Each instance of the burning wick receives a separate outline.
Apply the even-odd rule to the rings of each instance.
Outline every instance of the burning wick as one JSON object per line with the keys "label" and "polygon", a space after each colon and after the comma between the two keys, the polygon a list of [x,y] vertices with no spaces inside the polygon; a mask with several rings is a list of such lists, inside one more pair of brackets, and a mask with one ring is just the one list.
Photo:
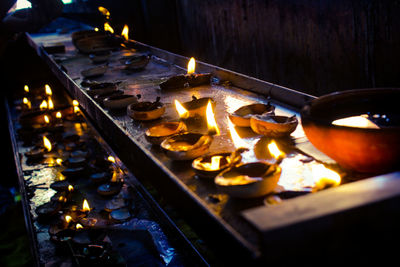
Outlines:
{"label": "burning wick", "polygon": [[129,40],[129,27],[125,24],[122,31],[121,35],[126,41]]}
{"label": "burning wick", "polygon": [[208,101],[208,103],[206,109],[206,116],[207,120],[208,132],[210,135],[219,135],[220,133],[220,131],[216,122],[215,116],[213,111],[211,101]]}
{"label": "burning wick", "polygon": [[83,226],[79,223],[77,223],[75,227],[77,231],[78,230],[83,229]]}
{"label": "burning wick", "polygon": [[326,188],[332,187],[340,185],[341,181],[341,178],[339,174],[332,170],[327,168],[323,165],[319,164],[312,167],[312,174],[315,181],[315,183],[314,190],[317,191],[322,190]]}
{"label": "burning wick", "polygon": [[45,84],[45,94],[49,96],[52,96],[52,91],[49,85],[47,84]]}
{"label": "burning wick", "polygon": [[204,169],[211,171],[212,171],[220,169],[220,162],[223,157],[224,156],[214,156],[212,157],[211,158],[211,163],[205,162],[203,164]]}
{"label": "burning wick", "polygon": [[43,100],[39,107],[41,111],[42,110],[47,109],[48,105],[46,100]]}
{"label": "burning wick", "polygon": [[194,74],[195,72],[195,59],[192,57],[191,57],[187,65],[187,74]]}
{"label": "burning wick", "polygon": [[23,104],[25,104],[29,110],[30,108],[31,110],[31,103],[25,96],[23,99]]}
{"label": "burning wick", "polygon": [[112,34],[114,34],[114,30],[107,21],[105,24],[104,22],[104,31],[107,31],[111,33]]}
{"label": "burning wick", "polygon": [[177,100],[175,100],[174,103],[175,103],[175,107],[178,113],[180,118],[183,119],[187,119],[189,117],[189,113],[187,109],[185,109],[181,103]]}
{"label": "burning wick", "polygon": [[74,110],[75,113],[78,113],[80,111],[79,106],[79,102],[77,100],[73,100],[72,103]]}
{"label": "burning wick", "polygon": [[62,163],[62,159],[61,158],[57,158],[56,161],[57,164],[61,166]]}
{"label": "burning wick", "polygon": [[228,116],[228,125],[231,137],[231,138],[236,149],[243,148],[248,148],[247,145],[241,138],[238,134],[233,123],[230,120]]}
{"label": "burning wick", "polygon": [[44,115],[44,121],[47,125],[48,124],[50,123],[50,119],[49,119],[48,115]]}
{"label": "burning wick", "polygon": [[106,16],[106,19],[109,19],[110,17],[110,12],[104,7],[100,6],[99,5],[98,10],[102,15]]}
{"label": "burning wick", "polygon": [[56,118],[60,120],[61,120],[62,116],[61,112],[59,110],[56,114]]}
{"label": "burning wick", "polygon": [[82,207],[82,211],[85,212],[89,212],[91,210],[88,202],[86,199],[84,199]]}
{"label": "burning wick", "polygon": [[47,150],[49,153],[52,149],[52,146],[50,141],[49,140],[46,136],[43,136],[43,142],[44,146]]}
{"label": "burning wick", "polygon": [[28,85],[24,85],[24,91],[27,93],[29,93],[29,89]]}
{"label": "burning wick", "polygon": [[116,161],[114,157],[112,156],[108,156],[107,160],[113,163],[117,162]]}
{"label": "burning wick", "polygon": [[49,96],[47,103],[48,103],[48,109],[51,110],[49,109],[54,109],[54,105],[52,100]]}
{"label": "burning wick", "polygon": [[277,161],[277,163],[280,163],[285,155],[278,147],[275,141],[271,141],[267,146],[268,149],[270,153]]}
{"label": "burning wick", "polygon": [[71,192],[75,189],[74,188],[72,185],[68,185],[68,191]]}

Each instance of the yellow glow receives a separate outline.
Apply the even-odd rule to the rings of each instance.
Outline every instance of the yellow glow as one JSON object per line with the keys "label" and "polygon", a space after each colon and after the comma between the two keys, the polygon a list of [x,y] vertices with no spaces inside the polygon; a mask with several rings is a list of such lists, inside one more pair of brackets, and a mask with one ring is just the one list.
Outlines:
{"label": "yellow glow", "polygon": [[98,32],[99,30],[100,29],[96,27],[95,29],[94,27],[94,31]]}
{"label": "yellow glow", "polygon": [[65,215],[64,218],[67,223],[70,223],[72,221],[72,217],[69,215]]}
{"label": "yellow glow", "polygon": [[56,118],[59,119],[63,118],[62,117],[62,115],[60,111],[59,110],[56,114]]}
{"label": "yellow glow", "polygon": [[28,85],[24,85],[24,91],[27,93],[29,93],[29,89]]}
{"label": "yellow glow", "polygon": [[82,207],[82,211],[86,212],[90,211],[90,207],[88,201],[85,199],[84,199]]}
{"label": "yellow glow", "polygon": [[315,188],[316,190],[320,190],[328,187],[340,185],[341,179],[340,175],[334,171],[327,168],[322,164],[312,165],[312,173],[315,183]]}
{"label": "yellow glow", "polygon": [[48,103],[48,109],[54,109],[54,105],[52,100],[49,96],[47,103]]}
{"label": "yellow glow", "polygon": [[57,158],[56,161],[57,164],[60,165],[62,164],[62,159],[61,158]]}
{"label": "yellow glow", "polygon": [[334,125],[351,127],[364,128],[372,128],[379,129],[379,126],[378,126],[370,120],[368,119],[368,115],[364,114],[363,115],[357,116],[353,116],[336,120],[331,123]]}
{"label": "yellow glow", "polygon": [[50,123],[50,119],[49,119],[48,115],[44,115],[44,120],[46,124],[49,124]]}
{"label": "yellow glow", "polygon": [[60,202],[66,202],[67,200],[64,196],[60,196],[58,200]]}
{"label": "yellow glow", "polygon": [[79,102],[78,101],[74,99],[72,102],[72,105],[75,106],[79,106]]}
{"label": "yellow glow", "polygon": [[271,141],[267,146],[269,151],[272,156],[276,159],[283,157],[284,157],[285,154],[280,150],[275,142],[276,141]]}
{"label": "yellow glow", "polygon": [[247,144],[242,140],[236,131],[235,128],[234,124],[231,122],[229,118],[226,120],[228,121],[228,125],[231,137],[232,140],[236,149],[243,148],[247,148]]}
{"label": "yellow glow", "polygon": [[129,38],[129,27],[125,24],[121,34],[121,36],[126,40],[130,39]]}
{"label": "yellow glow", "polygon": [[47,84],[45,84],[45,91],[46,95],[51,96],[52,95],[52,91],[49,85]]}
{"label": "yellow glow", "polygon": [[105,7],[99,6],[98,9],[101,14],[106,16],[108,19],[110,15],[110,12]]}
{"label": "yellow glow", "polygon": [[215,116],[213,111],[211,101],[208,101],[208,103],[206,109],[206,116],[209,133],[215,133],[215,135],[219,135],[220,133],[220,131],[216,122]]}
{"label": "yellow glow", "polygon": [[189,113],[188,110],[186,110],[178,100],[175,100],[174,103],[175,103],[175,107],[178,113],[180,118],[185,119],[189,117]]}
{"label": "yellow glow", "polygon": [[104,26],[104,31],[107,31],[111,33],[112,35],[114,32],[114,30],[107,21],[106,23],[105,21]]}
{"label": "yellow glow", "polygon": [[52,146],[50,141],[49,140],[46,136],[43,136],[43,142],[44,146],[47,150],[49,153],[52,149]]}
{"label": "yellow glow", "polygon": [[76,230],[83,229],[83,226],[79,223],[77,223],[76,226]]}
{"label": "yellow glow", "polygon": [[188,63],[187,68],[187,74],[191,74],[195,73],[195,59],[192,57],[191,57]]}
{"label": "yellow glow", "polygon": [[112,156],[108,156],[107,160],[113,163],[117,162],[116,161],[114,157]]}
{"label": "yellow glow", "polygon": [[41,110],[46,109],[47,109],[48,105],[46,100],[43,100],[39,107]]}
{"label": "yellow glow", "polygon": [[68,191],[72,192],[74,189],[75,188],[71,185],[68,186]]}
{"label": "yellow glow", "polygon": [[30,109],[31,107],[31,103],[25,96],[23,99],[23,103]]}

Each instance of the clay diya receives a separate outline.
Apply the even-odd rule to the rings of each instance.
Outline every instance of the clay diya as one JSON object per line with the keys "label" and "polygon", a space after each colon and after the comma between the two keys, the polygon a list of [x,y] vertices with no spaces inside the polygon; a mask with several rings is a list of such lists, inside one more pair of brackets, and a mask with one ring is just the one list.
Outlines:
{"label": "clay diya", "polygon": [[270,115],[255,115],[250,118],[250,123],[251,129],[255,132],[266,136],[278,138],[290,135],[296,128],[298,124],[298,121],[295,115],[291,117],[284,116]]}
{"label": "clay diya", "polygon": [[99,64],[104,63],[108,61],[111,55],[111,52],[107,50],[105,51],[92,54],[89,55],[89,58],[93,64]]}
{"label": "clay diya", "polygon": [[122,90],[118,90],[112,90],[108,92],[102,92],[98,93],[93,96],[94,100],[100,104],[103,104],[104,99],[111,97],[119,96],[124,94],[124,91]]}
{"label": "clay diya", "polygon": [[221,172],[214,180],[216,186],[220,191],[233,197],[242,198],[254,198],[263,196],[273,192],[279,180],[281,173],[281,168],[276,164],[270,164],[263,162],[253,162],[255,163],[240,164]]}
{"label": "clay diya", "polygon": [[274,115],[275,106],[271,105],[270,103],[266,104],[256,103],[257,104],[252,104],[244,106],[241,107],[229,115],[229,117],[233,124],[240,127],[250,127],[250,120],[251,116],[256,115],[266,114],[270,115]]}
{"label": "clay diya", "polygon": [[103,100],[103,104],[106,108],[111,109],[126,109],[128,105],[135,103],[137,103],[138,99],[136,96],[132,95],[127,95],[124,94],[120,95],[116,95],[110,96],[106,98]]}
{"label": "clay diya", "polygon": [[124,65],[126,70],[134,71],[138,71],[144,69],[148,64],[150,60],[150,56],[146,55],[134,55],[130,56],[122,57],[120,60],[121,64]]}
{"label": "clay diya", "polygon": [[90,177],[89,177],[92,182],[97,184],[101,184],[111,179],[111,174],[107,172],[101,172],[99,173],[95,173],[90,175]]}
{"label": "clay diya", "polygon": [[93,96],[101,94],[111,93],[117,90],[118,89],[117,84],[118,83],[111,83],[105,82],[107,83],[99,83],[89,86],[89,90],[87,91],[90,96]]}
{"label": "clay diya", "polygon": [[161,147],[164,151],[166,155],[172,159],[177,160],[191,160],[196,158],[208,152],[210,146],[213,139],[212,136],[199,134],[195,133],[184,133],[180,134],[174,135],[166,139],[161,143]]}
{"label": "clay diya", "polygon": [[165,106],[160,101],[160,97],[157,97],[156,101],[154,102],[150,102],[148,101],[135,103],[128,105],[127,110],[127,112],[128,116],[129,116],[135,120],[141,121],[145,121],[154,120],[160,118],[165,112]]}
{"label": "clay diya", "polygon": [[111,182],[104,184],[100,185],[97,189],[98,194],[102,196],[107,197],[115,195],[119,193],[121,189],[122,185],[120,182]]}
{"label": "clay diya", "polygon": [[[181,104],[180,103],[179,101],[175,100],[175,105],[178,112],[181,118],[181,119],[185,119],[198,116],[205,117],[208,103],[209,101],[211,104],[213,109],[215,109],[216,103],[213,99],[214,98],[207,97],[201,98],[197,98],[194,96],[192,96],[192,100]],[[182,109],[181,107],[183,107],[183,111]]]}
{"label": "clay diya", "polygon": [[187,131],[187,128],[184,122],[163,122],[147,129],[145,133],[145,137],[148,142],[152,144],[159,145],[167,138],[180,133]]}
{"label": "clay diya", "polygon": [[101,76],[105,74],[108,68],[108,66],[106,65],[100,65],[102,66],[98,66],[83,70],[82,72],[81,70],[81,75],[86,78],[89,78]]}

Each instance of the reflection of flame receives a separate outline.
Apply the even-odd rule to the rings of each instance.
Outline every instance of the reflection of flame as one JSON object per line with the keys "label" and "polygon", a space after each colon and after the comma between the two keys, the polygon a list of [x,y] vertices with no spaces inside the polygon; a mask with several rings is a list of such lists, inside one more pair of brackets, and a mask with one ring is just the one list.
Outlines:
{"label": "reflection of flame", "polygon": [[44,146],[47,150],[49,153],[52,149],[52,146],[50,141],[49,140],[46,136],[43,136],[43,142]]}
{"label": "reflection of flame", "polygon": [[280,158],[284,156],[284,153],[280,150],[279,149],[276,143],[274,142],[276,141],[271,141],[267,146],[269,151],[272,156],[276,159]]}
{"label": "reflection of flame", "polygon": [[379,129],[379,126],[378,126],[370,120],[368,119],[368,115],[366,114],[362,114],[364,115],[357,116],[353,116],[336,120],[331,123],[334,125],[351,127],[364,128],[372,128]]}
{"label": "reflection of flame", "polygon": [[187,74],[193,74],[195,71],[195,59],[192,57],[191,57],[188,63],[187,68]]}
{"label": "reflection of flame", "polygon": [[339,174],[334,171],[327,168],[322,164],[317,164],[312,167],[312,171],[313,177],[315,181],[315,189],[318,190],[333,186],[337,186],[341,183],[341,178]]}
{"label": "reflection of flame", "polygon": [[49,85],[47,84],[45,84],[45,91],[46,95],[51,96],[52,95],[52,91]]}
{"label": "reflection of flame", "polygon": [[123,29],[121,35],[125,40],[128,40],[129,38],[128,33],[129,35],[129,27],[125,24]]}
{"label": "reflection of flame", "polygon": [[69,215],[65,215],[64,218],[67,223],[70,223],[72,221],[72,217]]}
{"label": "reflection of flame", "polygon": [[41,110],[46,109],[47,109],[48,105],[47,106],[47,101],[45,100],[43,100],[39,107]]}
{"label": "reflection of flame", "polygon": [[90,211],[90,207],[88,201],[85,199],[84,199],[82,207],[82,211],[86,212]]}
{"label": "reflection of flame", "polygon": [[108,156],[107,160],[113,163],[117,162],[116,161],[114,157],[112,156]]}
{"label": "reflection of flame", "polygon": [[62,117],[62,115],[60,111],[59,110],[56,114],[56,118],[59,119],[63,118]]}
{"label": "reflection of flame", "polygon": [[74,108],[74,112],[76,113],[80,111],[79,107],[77,106],[79,106],[79,102],[77,100],[73,100],[72,103],[72,104]]}
{"label": "reflection of flame", "polygon": [[101,14],[107,17],[107,20],[110,16],[110,12],[105,7],[99,6],[98,9]]}
{"label": "reflection of flame", "polygon": [[243,148],[247,148],[247,144],[242,140],[238,134],[235,129],[235,127],[228,117],[228,124],[231,137],[232,140],[236,149]]}
{"label": "reflection of flame", "polygon": [[49,96],[48,101],[48,109],[54,109],[54,105],[52,100]]}
{"label": "reflection of flame", "polygon": [[28,85],[24,85],[24,91],[27,93],[29,93],[29,89]]}
{"label": "reflection of flame", "polygon": [[50,119],[49,119],[48,115],[44,115],[44,120],[46,124],[49,124],[50,123]]}
{"label": "reflection of flame", "polygon": [[107,21],[106,23],[105,21],[104,26],[104,31],[109,31],[112,35],[114,32],[114,30]]}
{"label": "reflection of flame", "polygon": [[83,229],[83,226],[79,223],[77,223],[75,227],[76,227],[76,230]]}
{"label": "reflection of flame", "polygon": [[211,101],[208,101],[208,103],[206,109],[206,114],[208,129],[209,133],[216,134],[214,135],[219,135],[220,133],[220,131],[216,122],[215,116],[213,111]]}
{"label": "reflection of flame", "polygon": [[188,110],[186,110],[178,100],[175,100],[175,106],[180,118],[185,119],[189,117],[189,113]]}

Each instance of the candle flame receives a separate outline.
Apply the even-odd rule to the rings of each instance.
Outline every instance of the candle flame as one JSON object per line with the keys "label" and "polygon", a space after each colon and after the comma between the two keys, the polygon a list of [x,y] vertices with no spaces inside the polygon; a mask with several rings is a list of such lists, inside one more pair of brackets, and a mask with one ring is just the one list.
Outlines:
{"label": "candle flame", "polygon": [[231,122],[229,118],[228,119],[228,125],[231,137],[232,140],[236,149],[243,148],[247,148],[247,145],[241,138],[238,134],[233,123]]}
{"label": "candle flame", "polygon": [[107,17],[108,20],[110,16],[110,12],[105,7],[99,6],[98,9],[99,12],[103,15]]}
{"label": "candle flame", "polygon": [[76,230],[83,229],[83,226],[79,223],[77,223],[75,227],[76,227]]}
{"label": "candle flame", "polygon": [[86,212],[90,211],[90,207],[88,201],[85,199],[84,199],[82,207],[82,211]]}
{"label": "candle flame", "polygon": [[49,85],[47,84],[45,84],[45,91],[46,95],[51,96],[52,95],[52,91]]}
{"label": "candle flame", "polygon": [[107,160],[113,163],[117,162],[116,161],[114,157],[112,156],[108,156]]}
{"label": "candle flame", "polygon": [[105,21],[104,26],[104,31],[107,31],[111,33],[112,35],[114,32],[114,30],[107,21],[106,23]]}
{"label": "candle flame", "polygon": [[73,100],[72,103],[72,104],[74,108],[73,108],[75,113],[78,113],[80,110],[78,106],[79,106],[79,102],[77,100]]}
{"label": "candle flame", "polygon": [[94,30],[96,32],[100,31],[99,30],[99,28],[95,27]]}
{"label": "candle flame", "polygon": [[329,187],[336,186],[340,185],[341,181],[341,178],[339,174],[332,170],[327,168],[322,164],[317,164],[312,167],[312,174],[315,181],[315,190],[320,190]]}
{"label": "candle flame", "polygon": [[68,191],[71,192],[74,190],[74,187],[71,185],[68,186]]}
{"label": "candle flame", "polygon": [[191,57],[188,63],[187,68],[187,74],[191,74],[195,73],[195,59],[192,57]]}
{"label": "candle flame", "polygon": [[126,40],[130,39],[129,38],[129,29],[128,25],[125,24],[122,31],[121,36]]}
{"label": "candle flame", "polygon": [[27,93],[29,93],[29,89],[28,85],[24,85],[24,91]]}
{"label": "candle flame", "polygon": [[54,105],[52,100],[49,96],[47,103],[48,103],[48,109],[54,109]]}
{"label": "candle flame", "polygon": [[62,117],[62,115],[60,111],[59,110],[56,114],[56,118],[59,119],[63,118]]}
{"label": "candle flame", "polygon": [[48,115],[44,115],[44,120],[46,124],[49,124],[50,123],[50,119],[49,119]]}
{"label": "candle flame", "polygon": [[60,196],[58,199],[59,202],[66,202],[67,200],[64,196]]}
{"label": "candle flame", "polygon": [[181,103],[177,100],[175,100],[174,103],[175,103],[175,107],[178,113],[180,118],[185,119],[189,117],[189,113],[187,109],[185,109]]}
{"label": "candle flame", "polygon": [[208,128],[209,133],[212,134],[219,135],[220,133],[215,117],[212,107],[211,101],[208,101],[208,103],[206,109],[206,116]]}
{"label": "candle flame", "polygon": [[50,141],[49,140],[46,136],[43,136],[43,142],[44,146],[47,150],[49,153],[52,149],[52,146]]}
{"label": "candle flame", "polygon": [[41,110],[46,109],[47,109],[48,105],[46,100],[43,100],[39,107]]}
{"label": "candle flame", "polygon": [[23,100],[23,102],[30,110],[31,106],[31,102],[27,99],[29,98],[24,97]]}
{"label": "candle flame", "polygon": [[72,217],[70,215],[66,215],[65,214],[64,219],[67,223],[70,223],[72,221]]}
{"label": "candle flame", "polygon": [[62,164],[62,159],[61,158],[57,158],[56,161],[57,164],[60,165]]}
{"label": "candle flame", "polygon": [[276,141],[271,141],[267,146],[268,149],[271,155],[276,159],[282,158],[285,154],[280,150],[275,142]]}

